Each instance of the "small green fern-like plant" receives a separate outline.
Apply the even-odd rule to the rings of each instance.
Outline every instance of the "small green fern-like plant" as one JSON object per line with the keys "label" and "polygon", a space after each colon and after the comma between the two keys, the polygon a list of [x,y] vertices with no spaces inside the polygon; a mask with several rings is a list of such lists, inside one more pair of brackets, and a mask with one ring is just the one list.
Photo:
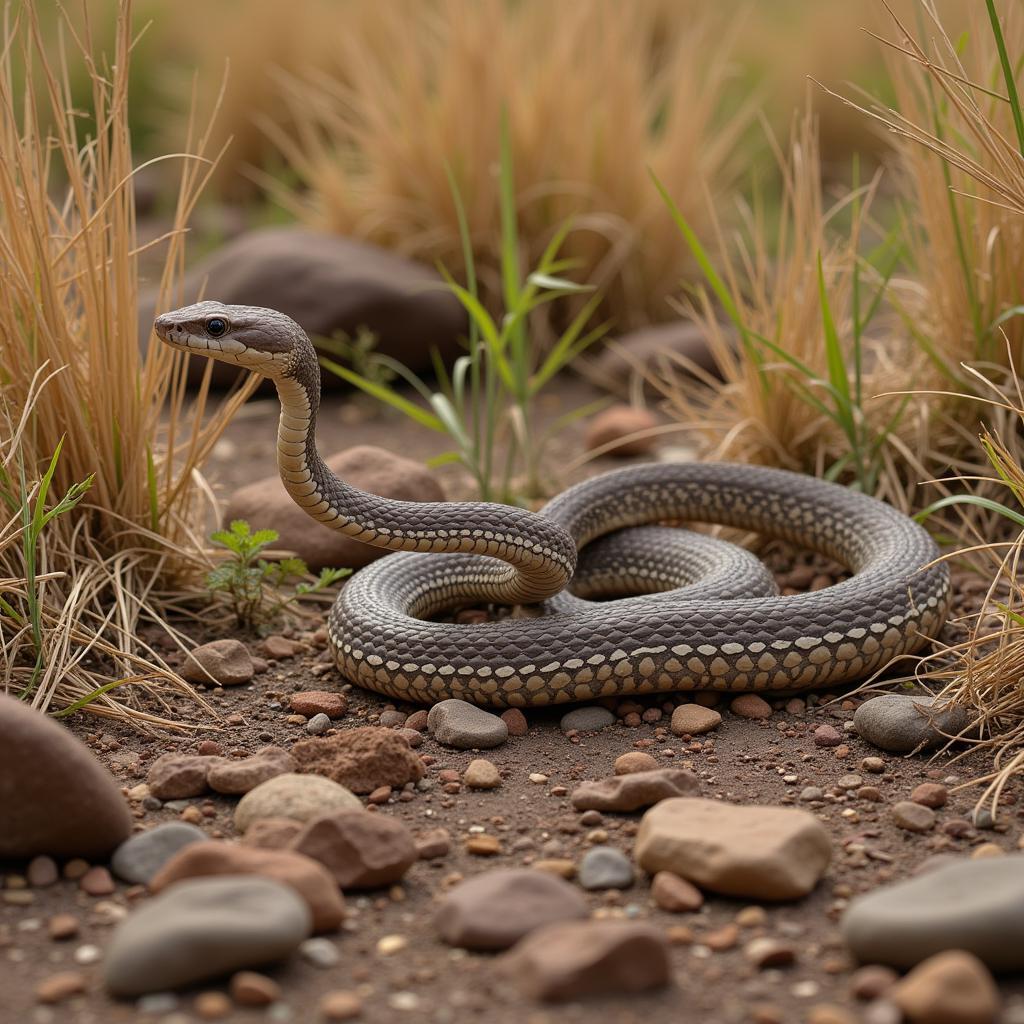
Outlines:
{"label": "small green fern-like plant", "polygon": [[[303,596],[321,591],[351,574],[351,568],[324,568],[312,582],[302,578],[310,575],[308,567],[302,558],[290,557],[270,562],[260,554],[279,539],[277,531],[268,528],[253,531],[246,520],[233,520],[227,529],[215,531],[210,538],[212,543],[227,550],[229,557],[206,576],[206,587],[213,593],[224,593],[230,600],[239,626],[250,627],[271,621],[287,606]],[[288,589],[290,580],[299,581]]]}

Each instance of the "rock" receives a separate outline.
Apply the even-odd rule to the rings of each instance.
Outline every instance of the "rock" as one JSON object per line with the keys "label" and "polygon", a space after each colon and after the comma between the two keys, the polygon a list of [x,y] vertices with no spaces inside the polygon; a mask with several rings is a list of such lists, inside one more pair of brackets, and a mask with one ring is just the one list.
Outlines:
{"label": "rock", "polygon": [[730,704],[730,711],[739,717],[750,719],[766,719],[772,715],[772,708],[767,702],[756,694],[746,693],[733,699]]}
{"label": "rock", "polygon": [[50,1005],[63,1002],[72,997],[85,992],[89,986],[85,974],[75,971],[64,971],[47,977],[36,986],[35,991],[36,1000],[41,1003]]}
{"label": "rock", "polygon": [[843,737],[841,733],[833,726],[826,724],[818,726],[814,731],[813,736],[813,742],[815,746],[829,748],[838,746],[842,743]]}
{"label": "rock", "polygon": [[35,888],[44,888],[55,884],[59,879],[59,870],[55,861],[49,856],[41,855],[33,858],[26,867],[26,878],[30,887]]}
{"label": "rock", "polygon": [[486,790],[497,788],[501,785],[501,778],[500,773],[496,766],[489,760],[480,758],[472,760],[463,775],[463,781],[469,789]]}
{"label": "rock", "polygon": [[171,859],[187,845],[208,840],[206,833],[196,826],[183,822],[166,822],[132,836],[119,846],[111,859],[111,866],[115,875],[127,883],[145,884]]}
{"label": "rock", "polygon": [[[225,512],[225,522],[244,518],[256,528],[273,528],[280,535],[275,547],[288,549],[304,560],[313,571],[326,567],[359,568],[388,553],[386,549],[365,544],[313,520],[294,502],[276,473],[243,486],[231,496]],[[328,468],[351,485],[374,494],[397,500],[421,502],[444,501],[444,493],[434,476],[419,463],[374,446],[358,446],[333,454],[325,460]]]}
{"label": "rock", "polygon": [[360,727],[331,736],[303,740],[294,745],[291,752],[298,766],[298,772],[323,776],[358,794],[367,794],[384,785],[400,788],[409,782],[417,782],[426,772],[420,757],[412,751],[404,737],[389,729],[376,727]]}
{"label": "rock", "polygon": [[419,859],[428,860],[447,856],[451,849],[451,837],[447,830],[442,827],[438,827],[430,830],[416,837],[415,842]]}
{"label": "rock", "polygon": [[637,863],[651,874],[665,869],[717,893],[761,900],[791,900],[810,893],[832,858],[829,832],[816,817],[803,810],[771,806],[739,806],[695,798],[675,798],[661,801],[644,814],[637,837],[634,854]]}
{"label": "rock", "polygon": [[327,778],[288,773],[262,783],[243,797],[235,809],[234,824],[240,833],[244,833],[254,821],[263,818],[289,818],[301,822],[336,811],[347,810],[362,810],[362,804],[351,791]]}
{"label": "rock", "polygon": [[508,727],[503,719],[463,700],[448,699],[435,704],[430,710],[428,716],[428,727],[435,740],[441,744],[459,749],[490,749],[502,745],[508,738]]}
{"label": "rock", "polygon": [[587,781],[580,784],[571,794],[571,802],[577,810],[588,810],[628,812],[648,807],[668,798],[688,795],[697,791],[699,784],[695,775],[687,769],[659,768],[648,771],[633,772],[596,781]]}
{"label": "rock", "polygon": [[612,846],[595,846],[588,850],[581,861],[578,871],[578,882],[586,890],[621,889],[628,888],[633,884],[634,874],[632,862],[622,852]]}
{"label": "rock", "polygon": [[0,859],[25,860],[43,854],[60,858],[77,857],[103,859],[131,834],[133,818],[116,782],[93,756],[89,749],[63,726],[12,697],[0,694]]}
{"label": "rock", "polygon": [[428,711],[421,708],[411,714],[406,718],[404,726],[405,730],[416,731],[421,733],[427,731],[428,715]]}
{"label": "rock", "polygon": [[280,986],[272,979],[265,975],[249,971],[241,971],[232,976],[230,983],[231,998],[237,1005],[247,1007],[257,1007],[270,1005],[278,1001],[281,996]]}
{"label": "rock", "polygon": [[796,948],[790,943],[780,939],[766,936],[762,936],[754,939],[745,945],[743,950],[745,958],[759,970],[792,965],[796,959]]}
{"label": "rock", "polygon": [[210,769],[216,765],[228,763],[225,758],[213,755],[172,754],[163,755],[153,762],[146,779],[152,796],[165,801],[191,798],[205,794],[209,788],[207,780]]}
{"label": "rock", "polygon": [[936,955],[921,963],[891,989],[887,997],[901,1009],[911,1024],[993,1024],[1000,1010],[1001,1000],[993,978],[982,962],[969,953],[959,950],[951,950]]}
{"label": "rock", "polygon": [[268,780],[283,774],[294,772],[296,763],[288,752],[279,747],[271,746],[261,749],[255,756],[239,760],[226,760],[211,767],[207,776],[208,787],[216,792],[228,795],[243,795]]}
{"label": "rock", "polygon": [[926,782],[915,787],[910,797],[912,801],[928,808],[937,809],[945,806],[948,800],[948,791],[945,785],[931,782]]}
{"label": "rock", "polygon": [[502,957],[499,963],[503,972],[518,983],[529,996],[547,1001],[562,1001],[601,995],[621,995],[643,992],[668,985],[671,975],[667,940],[662,932],[647,924],[611,920],[558,922],[533,932]]}
{"label": "rock", "polygon": [[337,929],[344,917],[344,904],[333,878],[321,863],[292,850],[269,850],[223,841],[211,841],[187,846],[162,867],[149,883],[150,890],[156,894],[183,880],[222,875],[254,875],[275,880],[293,888],[306,903],[312,916],[312,925],[315,932],[331,931]]}
{"label": "rock", "polygon": [[341,717],[347,711],[348,701],[344,694],[325,691],[303,691],[292,695],[289,701],[290,711],[311,718],[318,714],[324,714],[333,719]]}
{"label": "rock", "polygon": [[200,645],[186,655],[180,674],[190,682],[209,685],[213,683],[223,686],[235,686],[250,682],[254,675],[254,665],[249,651],[243,643],[233,638],[224,638]]}
{"label": "rock", "polygon": [[718,727],[721,723],[722,717],[716,710],[696,704],[689,703],[677,706],[673,712],[671,720],[671,730],[673,734],[678,736],[689,735],[700,735],[708,732]]}
{"label": "rock", "polygon": [[892,969],[883,965],[874,964],[858,968],[850,977],[850,992],[857,1000],[868,1001],[879,998],[887,993],[899,979],[898,973]]}
{"label": "rock", "polygon": [[900,828],[914,832],[926,832],[934,826],[936,819],[935,812],[929,808],[913,801],[904,800],[894,804],[891,809],[892,820]]}
{"label": "rock", "polygon": [[325,993],[320,1000],[318,1006],[318,1012],[321,1018],[326,1021],[346,1021],[360,1016],[362,1012],[362,1001],[357,993],[344,990],[336,990]]}
{"label": "rock", "polygon": [[342,890],[377,888],[398,882],[419,856],[414,838],[403,823],[395,818],[360,810],[342,812],[310,820],[293,840],[290,848],[312,858],[325,866]]}
{"label": "rock", "polygon": [[509,708],[502,712],[499,717],[505,722],[508,730],[508,735],[516,737],[525,736],[528,732],[528,723],[522,711],[517,708]]}
{"label": "rock", "polygon": [[326,714],[320,713],[315,715],[307,722],[306,731],[312,735],[323,735],[331,726],[331,720]]}
{"label": "rock", "polygon": [[960,861],[875,890],[852,901],[841,922],[842,936],[855,956],[863,962],[887,964],[899,968],[908,968],[944,950],[957,949],[972,953],[995,971],[1024,971],[1024,852],[997,858]]}
{"label": "rock", "polygon": [[495,869],[457,883],[447,894],[434,917],[435,926],[443,940],[452,945],[471,950],[505,950],[534,930],[553,923],[586,918],[588,914],[587,904],[575,886],[550,873],[525,868]]}
{"label": "rock", "polygon": [[177,989],[241,969],[265,965],[287,958],[311,932],[311,914],[305,902],[291,887],[264,877],[230,876],[194,879],[178,883],[164,893],[138,906],[118,927],[105,953],[104,974],[106,989],[113,995],[125,998]]}
{"label": "rock", "polygon": [[[202,295],[224,303],[273,307],[296,320],[311,337],[329,338],[341,332],[354,339],[360,329],[371,331],[376,340],[374,351],[390,356],[416,371],[431,368],[431,351],[435,349],[447,360],[460,353],[460,340],[466,333],[466,313],[433,268],[365,242],[297,226],[260,228],[245,232],[197,263],[185,276],[181,297],[184,302],[194,302]],[[139,303],[140,335],[143,340],[150,338],[157,296],[151,291]],[[214,380],[221,386],[229,386],[239,375],[218,362]],[[325,386],[329,386],[334,376],[325,372]],[[337,353],[326,353],[337,361]]]}
{"label": "rock", "polygon": [[560,721],[560,727],[563,732],[578,731],[583,732],[598,731],[615,723],[616,717],[613,712],[604,707],[595,705],[576,708],[563,715]]}
{"label": "rock", "polygon": [[649,454],[657,445],[658,439],[656,435],[633,436],[644,431],[649,431],[660,423],[659,419],[647,409],[624,404],[618,404],[605,409],[593,416],[587,425],[583,444],[588,451],[601,449],[603,453],[615,456],[625,457]]}
{"label": "rock", "polygon": [[296,820],[284,818],[261,818],[252,822],[241,841],[246,845],[254,846],[267,849],[284,849],[289,847],[291,843],[302,830],[303,824]]}
{"label": "rock", "polygon": [[658,769],[658,761],[652,756],[642,751],[629,751],[616,758],[613,768],[615,775],[624,775]]}
{"label": "rock", "polygon": [[866,741],[881,749],[896,753],[905,753],[919,749],[929,749],[946,741],[939,731],[956,736],[971,724],[971,713],[967,708],[949,707],[932,697],[898,694],[884,694],[865,701],[855,712],[853,721],[856,732]]}
{"label": "rock", "polygon": [[685,879],[668,871],[659,871],[654,875],[651,885],[651,895],[658,907],[671,913],[693,912],[700,909],[704,901],[703,893]]}

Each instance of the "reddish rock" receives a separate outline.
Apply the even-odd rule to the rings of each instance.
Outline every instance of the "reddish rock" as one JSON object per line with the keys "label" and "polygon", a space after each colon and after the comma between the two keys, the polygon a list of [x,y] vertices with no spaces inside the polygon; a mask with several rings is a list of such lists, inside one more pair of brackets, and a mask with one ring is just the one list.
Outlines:
{"label": "reddish rock", "polygon": [[577,810],[590,810],[628,812],[648,807],[670,797],[679,797],[694,794],[699,784],[696,776],[687,769],[661,768],[652,770],[619,775],[597,781],[589,781],[581,784],[571,793],[571,802]]}
{"label": "reddish rock", "polygon": [[290,754],[281,748],[274,746],[262,748],[255,756],[237,761],[227,760],[210,768],[207,777],[208,787],[218,793],[230,795],[242,795],[269,779],[295,770],[295,764]]}
{"label": "reddish rock", "polygon": [[993,1024],[999,1014],[1002,1000],[993,978],[986,966],[976,956],[961,950],[949,950],[926,959],[914,968],[887,993],[887,998],[897,1005],[912,1024]]}
{"label": "reddish rock", "polygon": [[281,660],[293,657],[302,651],[302,645],[290,639],[280,635],[270,635],[263,639],[259,645],[260,653],[265,657],[269,659]]}
{"label": "reddish rock", "polygon": [[500,717],[505,721],[508,731],[508,735],[518,737],[526,735],[529,727],[527,719],[521,710],[517,708],[510,708],[501,713]]}
{"label": "reddish rock", "polygon": [[241,971],[232,976],[230,983],[230,989],[231,997],[238,1006],[255,1007],[266,1006],[278,1001],[281,996],[280,986],[272,979],[265,975],[250,971]]}
{"label": "reddish rock", "polygon": [[405,729],[412,730],[422,733],[426,731],[428,726],[428,711],[425,709],[419,709],[408,716],[405,722]]}
{"label": "reddish rock", "polygon": [[703,894],[689,881],[669,871],[659,871],[653,877],[651,887],[651,895],[658,907],[672,913],[692,912],[700,909],[704,901]]}
{"label": "reddish rock", "polygon": [[213,766],[230,763],[223,757],[201,755],[165,754],[156,760],[150,768],[147,779],[151,795],[161,800],[187,799],[205,794],[209,788],[207,780],[209,772]]}
{"label": "reddish rock", "polygon": [[375,727],[363,727],[346,731],[330,737],[321,737],[300,741],[293,746],[292,753],[300,773],[322,775],[344,786],[354,793],[367,794],[382,785],[389,785],[398,788],[422,778],[425,770],[422,761],[411,749],[405,739],[393,731]]}
{"label": "reddish rock", "polygon": [[739,717],[750,719],[766,719],[772,715],[772,708],[768,703],[756,694],[748,693],[734,698],[730,704],[730,711]]}
{"label": "reddish rock", "polygon": [[334,719],[341,717],[347,711],[348,701],[344,694],[326,691],[302,691],[291,696],[289,706],[291,711],[309,718],[321,713],[326,714],[329,718]]}
{"label": "reddish rock", "polygon": [[814,744],[819,747],[838,747],[842,742],[842,734],[834,727],[828,724],[824,724],[819,726],[814,730],[813,737]]}
{"label": "reddish rock", "polygon": [[93,866],[79,881],[79,888],[88,895],[97,896],[103,896],[112,894],[116,888],[112,877],[108,869],[102,866]]}
{"label": "reddish rock", "polygon": [[945,785],[932,782],[927,782],[919,785],[912,791],[910,799],[914,802],[932,809],[938,809],[944,806],[948,800],[948,791]]}

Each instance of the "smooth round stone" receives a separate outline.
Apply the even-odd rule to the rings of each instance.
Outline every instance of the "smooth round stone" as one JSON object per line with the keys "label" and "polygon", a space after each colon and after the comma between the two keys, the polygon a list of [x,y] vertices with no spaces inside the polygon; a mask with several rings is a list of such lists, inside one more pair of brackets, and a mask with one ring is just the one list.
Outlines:
{"label": "smooth round stone", "polygon": [[312,926],[311,913],[302,898],[289,886],[266,878],[230,876],[183,881],[142,905],[120,924],[107,948],[104,970],[105,988],[114,996],[130,998],[150,993],[173,990],[243,969],[261,966],[285,959],[309,936]]}
{"label": "smooth round stone", "polygon": [[611,846],[596,846],[587,851],[580,864],[578,871],[578,882],[586,890],[621,889],[630,887],[634,880],[634,872],[632,862],[622,852]]}
{"label": "smooth round stone", "polygon": [[134,835],[119,846],[111,858],[111,866],[116,876],[129,883],[146,884],[170,860],[184,847],[196,842],[206,841],[210,838],[197,826],[184,822],[168,822]]}
{"label": "smooth round stone", "polygon": [[442,701],[432,707],[428,714],[428,727],[435,740],[441,744],[459,749],[490,749],[502,745],[508,738],[508,726],[503,719],[463,700],[453,698]]}
{"label": "smooth round stone", "polygon": [[362,803],[350,790],[331,780],[318,775],[291,773],[285,773],[262,783],[243,796],[235,810],[234,820],[237,830],[244,833],[254,821],[263,818],[288,818],[302,822],[333,812],[347,810],[362,810]]}
{"label": "smooth round stone", "polygon": [[12,697],[0,694],[0,859],[25,860],[43,854],[61,858],[81,857],[90,860],[103,860],[132,833],[132,816],[114,778],[96,761],[89,749],[63,726]]}
{"label": "smooth round stone", "polygon": [[864,740],[881,749],[896,753],[907,753],[919,748],[928,749],[946,741],[937,729],[955,736],[970,725],[971,714],[965,707],[947,708],[934,714],[934,726],[928,716],[934,706],[942,707],[933,697],[925,695],[884,694],[867,700],[856,710],[853,721],[855,730]]}
{"label": "smooth round stone", "polygon": [[560,721],[560,727],[563,732],[578,731],[582,732],[597,731],[605,728],[615,723],[616,717],[613,712],[603,706],[586,706],[574,709],[563,715]]}
{"label": "smooth round stone", "polygon": [[905,881],[877,889],[853,901],[840,923],[843,937],[854,954],[863,962],[887,964],[906,969],[944,950],[957,949],[972,953],[994,971],[1024,971],[1024,853],[995,858],[967,860],[932,870]]}

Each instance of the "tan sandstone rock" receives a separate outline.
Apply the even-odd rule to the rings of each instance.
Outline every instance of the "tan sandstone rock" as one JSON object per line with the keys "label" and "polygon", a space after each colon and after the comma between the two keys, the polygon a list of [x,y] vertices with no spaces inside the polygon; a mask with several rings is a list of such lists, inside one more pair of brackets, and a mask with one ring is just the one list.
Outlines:
{"label": "tan sandstone rock", "polygon": [[668,798],[678,797],[696,792],[699,784],[696,776],[687,769],[658,768],[653,770],[633,772],[596,781],[583,782],[571,794],[572,805],[578,810],[588,810],[629,812],[650,806]]}

